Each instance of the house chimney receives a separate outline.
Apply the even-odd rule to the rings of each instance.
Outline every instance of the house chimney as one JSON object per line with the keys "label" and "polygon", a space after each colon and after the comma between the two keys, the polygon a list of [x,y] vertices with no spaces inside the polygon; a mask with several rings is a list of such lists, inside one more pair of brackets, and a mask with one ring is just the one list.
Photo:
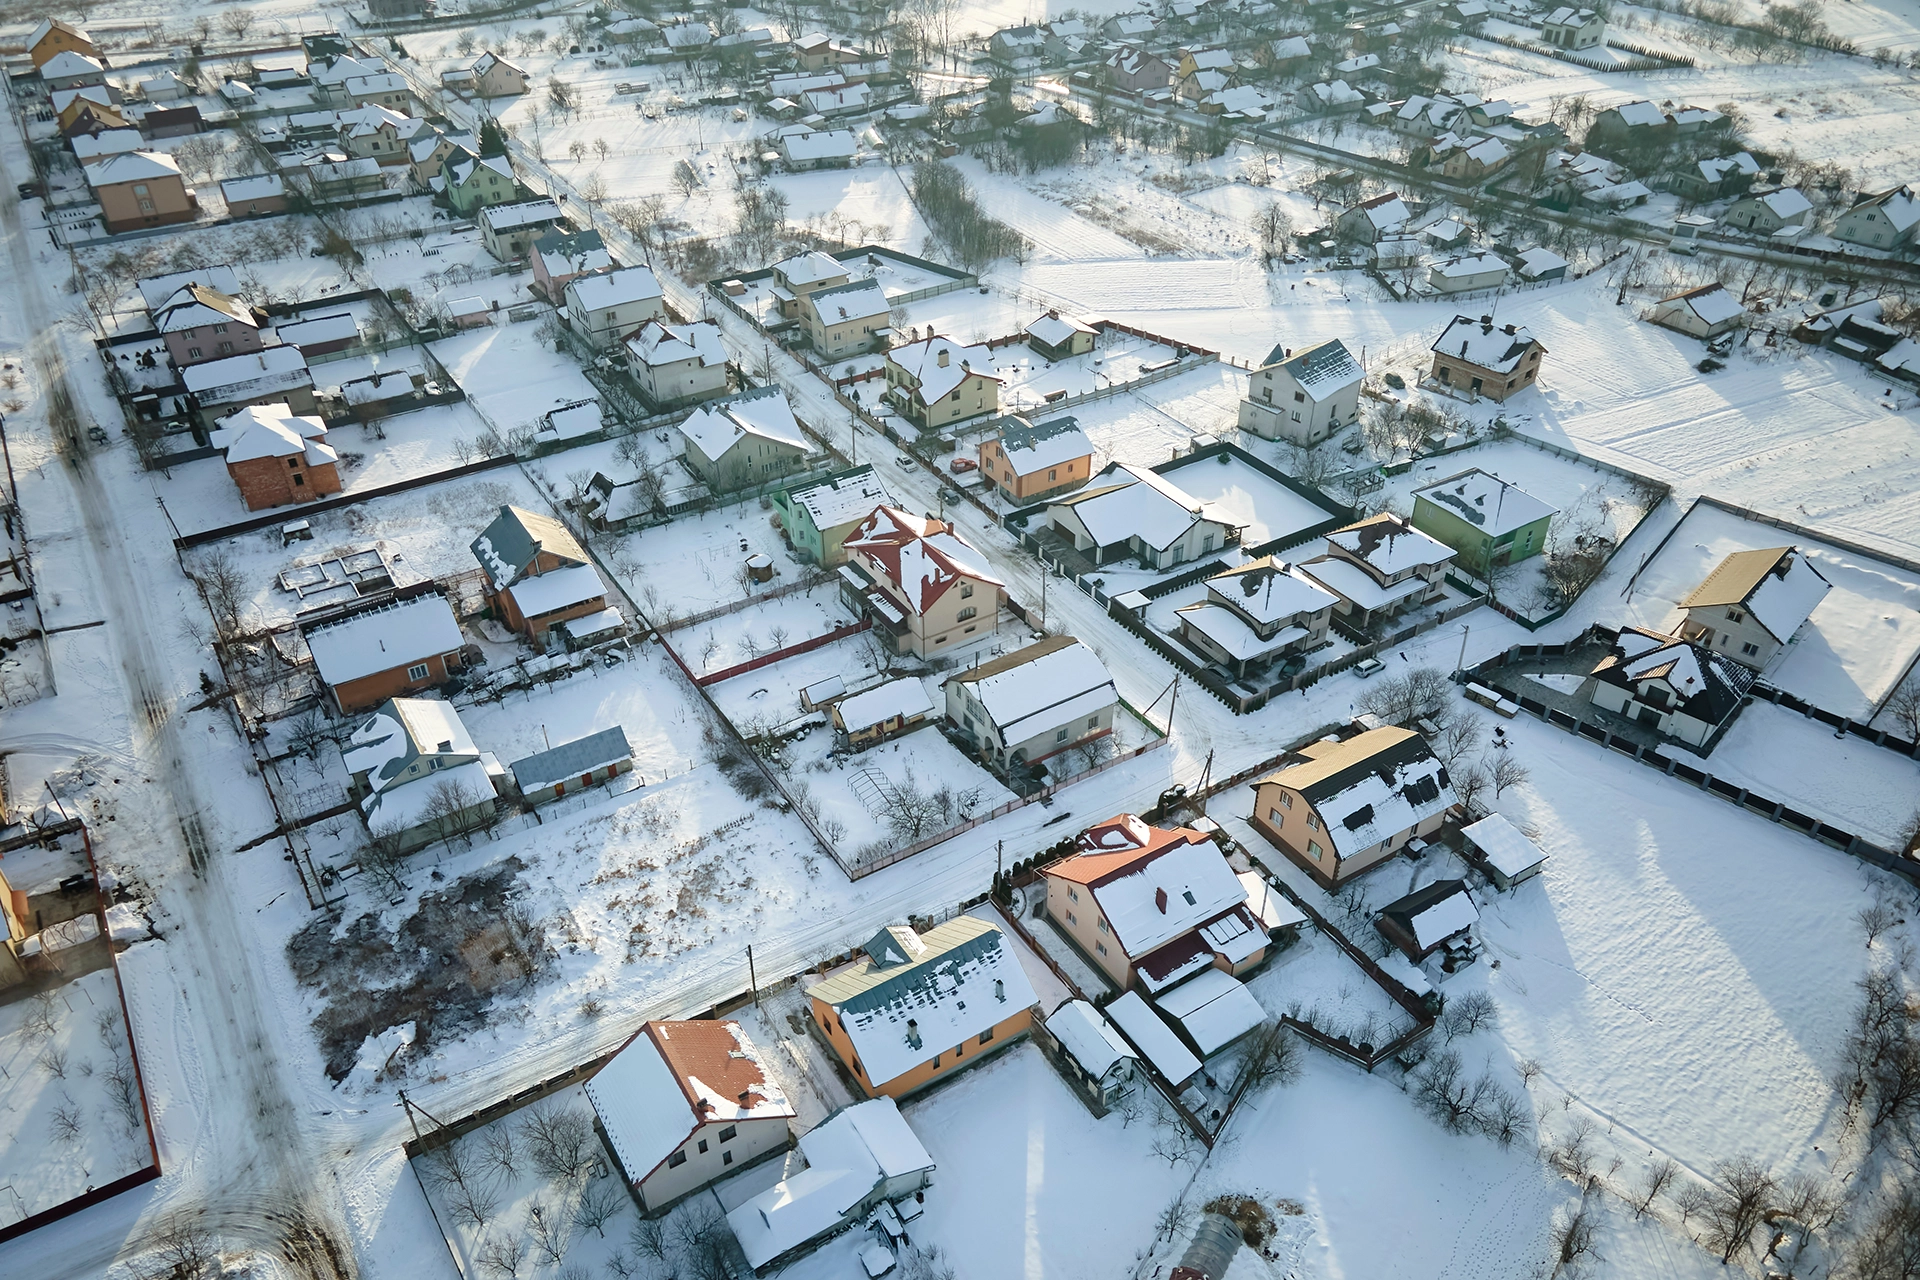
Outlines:
{"label": "house chimney", "polygon": [[917,1049],[922,1048],[922,1040],[918,1028],[917,1020],[909,1019],[907,1025],[907,1041],[912,1048]]}
{"label": "house chimney", "polygon": [[949,364],[949,351],[943,347],[937,354],[936,359],[936,363],[939,368],[946,368]]}
{"label": "house chimney", "polygon": [[1464,357],[1468,354],[1469,343],[1467,340],[1463,340],[1461,347],[1461,356]]}
{"label": "house chimney", "polygon": [[1164,887],[1156,888],[1155,898],[1155,902],[1158,909],[1162,914],[1166,914],[1168,903],[1168,896]]}
{"label": "house chimney", "polygon": [[1002,1002],[1006,1000],[1004,981],[1000,979],[995,979],[994,984],[994,991],[996,1000]]}

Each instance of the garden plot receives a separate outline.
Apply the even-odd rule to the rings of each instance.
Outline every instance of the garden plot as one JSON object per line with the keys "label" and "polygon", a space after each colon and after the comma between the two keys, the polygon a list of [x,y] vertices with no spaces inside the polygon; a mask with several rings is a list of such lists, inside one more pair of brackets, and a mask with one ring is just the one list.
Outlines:
{"label": "garden plot", "polygon": [[1851,734],[1836,738],[1829,725],[1757,698],[1748,704],[1709,757],[1700,757],[1673,744],[1662,749],[1662,753],[1805,813],[1887,849],[1901,849],[1907,827],[1920,811],[1920,762]]}
{"label": "garden plot", "polygon": [[577,362],[540,337],[543,326],[528,322],[490,325],[433,343],[431,349],[478,410],[503,436],[520,428],[534,430],[545,413],[579,401],[598,398],[598,391],[584,376]]}
{"label": "garden plot", "polygon": [[[1386,1045],[1413,1026],[1413,1019],[1380,988],[1346,953],[1311,924],[1305,924],[1298,942],[1278,955],[1246,984],[1272,1018],[1286,1015],[1300,1019],[1331,1036],[1344,1036],[1355,1044]],[[1372,932],[1370,920],[1362,919],[1366,931]],[[1357,945],[1366,945],[1364,936],[1355,940]]]}
{"label": "garden plot", "polygon": [[1163,473],[1166,479],[1193,497],[1220,509],[1231,523],[1242,527],[1242,546],[1257,546],[1270,541],[1290,538],[1309,528],[1341,515],[1329,506],[1324,506],[1225,451],[1207,459],[1189,462]]}
{"label": "garden plot", "polygon": [[[704,677],[748,663],[769,654],[820,637],[858,620],[841,600],[836,579],[804,591],[758,601],[739,611],[676,631],[668,638],[697,677]],[[792,692],[804,686],[792,685]]]}
{"label": "garden plot", "polygon": [[754,589],[742,579],[745,563],[760,554],[772,560],[775,586],[793,582],[811,570],[791,551],[758,500],[750,500],[678,517],[671,522],[608,538],[605,557],[634,588],[634,597],[649,619],[657,625],[752,597]]}
{"label": "garden plot", "polygon": [[0,1116],[0,1184],[0,1227],[52,1209],[84,1193],[151,1167],[154,1161],[128,1030],[113,969],[104,967],[42,994],[0,1005]]}
{"label": "garden plot", "polygon": [[[1220,431],[1232,426],[1238,398],[1244,391],[1244,374],[1225,365],[1210,362],[1163,381],[1060,411],[1072,415],[1095,446],[1095,471],[1110,460],[1155,467],[1189,448],[1196,433]],[[1045,418],[1051,411],[1032,408],[1030,417]]]}
{"label": "garden plot", "polygon": [[1051,362],[1023,342],[994,351],[994,370],[1002,379],[1000,403],[1001,412],[1046,416],[1048,397],[1081,396],[1100,390],[1124,385],[1179,360],[1181,354],[1171,345],[1116,329],[1107,329],[1098,336],[1093,352]]}
{"label": "garden plot", "polygon": [[1678,626],[1682,616],[1677,604],[1730,552],[1797,545],[1833,587],[1791,643],[1762,676],[1770,683],[1831,712],[1868,722],[1920,656],[1920,573],[1760,523],[1711,505],[1696,504],[1634,581],[1630,593],[1619,605],[1617,621],[1664,631]]}
{"label": "garden plot", "polygon": [[[232,567],[239,587],[239,616],[263,627],[283,625],[314,604],[280,585],[282,573],[299,574],[300,568],[345,555],[353,566],[372,563],[371,550],[383,557],[396,585],[471,573],[479,568],[468,546],[496,516],[501,505],[514,504],[538,511],[546,509],[545,499],[515,467],[503,466],[480,475],[447,481],[333,510],[308,514],[295,507],[284,508],[287,520],[308,520],[313,539],[285,545],[278,526],[239,535],[186,553],[189,568],[196,571],[215,561]],[[325,598],[331,604],[347,597],[344,587]],[[219,480],[232,487],[223,470]]]}

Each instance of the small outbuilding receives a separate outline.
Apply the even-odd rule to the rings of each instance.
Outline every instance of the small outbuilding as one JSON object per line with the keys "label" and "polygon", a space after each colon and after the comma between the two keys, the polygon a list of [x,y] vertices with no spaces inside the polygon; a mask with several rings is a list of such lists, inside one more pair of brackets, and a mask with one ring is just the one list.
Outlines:
{"label": "small outbuilding", "polygon": [[1467,842],[1467,856],[1500,891],[1507,891],[1540,873],[1547,858],[1546,854],[1502,814],[1497,812],[1461,830]]}
{"label": "small outbuilding", "polygon": [[1086,1001],[1076,999],[1061,1005],[1047,1019],[1034,1023],[1034,1038],[1070,1086],[1096,1117],[1103,1116],[1132,1088],[1136,1077],[1137,1053],[1099,1011]]}
{"label": "small outbuilding", "polygon": [[933,712],[933,704],[921,680],[915,677],[902,677],[846,697],[832,705],[830,715],[837,736],[855,751],[861,751],[924,725]]}
{"label": "small outbuilding", "polygon": [[632,751],[621,726],[614,726],[513,762],[508,768],[521,797],[529,805],[537,806],[614,778],[632,770]]}
{"label": "small outbuilding", "polygon": [[1462,879],[1439,880],[1401,898],[1382,909],[1375,921],[1376,929],[1417,965],[1437,953],[1444,953],[1442,967],[1449,972],[1463,959],[1470,959],[1473,951],[1471,933],[1480,915]]}
{"label": "small outbuilding", "polygon": [[1645,317],[1649,322],[1701,339],[1717,336],[1738,327],[1744,320],[1745,308],[1721,283],[1716,282],[1671,296],[1658,302]]}

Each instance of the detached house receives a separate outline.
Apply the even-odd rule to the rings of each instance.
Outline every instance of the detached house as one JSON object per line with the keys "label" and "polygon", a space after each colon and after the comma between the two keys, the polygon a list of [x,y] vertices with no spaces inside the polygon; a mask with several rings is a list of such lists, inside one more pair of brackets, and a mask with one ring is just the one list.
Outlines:
{"label": "detached house", "polygon": [[872,618],[874,634],[898,652],[927,658],[948,647],[990,637],[997,631],[998,615],[1005,596],[1004,584],[993,576],[984,557],[945,521],[912,515],[891,505],[874,509],[842,542],[846,560],[839,570],[842,596],[859,615]]}
{"label": "detached house", "polygon": [[1591,9],[1562,6],[1555,8],[1541,20],[1540,34],[1543,41],[1558,48],[1573,50],[1592,48],[1604,43],[1606,27],[1604,18],[1597,12]]}
{"label": "detached house", "polygon": [[1703,747],[1739,710],[1754,678],[1754,670],[1703,645],[1631,626],[1621,630],[1612,651],[1593,669],[1592,703],[1692,746]]}
{"label": "detached house", "polygon": [[1064,751],[1111,733],[1118,695],[1109,672],[1094,651],[1072,637],[1054,636],[954,675],[945,682],[946,715],[955,728],[971,740],[989,766],[1006,773],[1030,768]]}
{"label": "detached house", "polygon": [[316,408],[313,387],[314,380],[303,353],[293,345],[280,345],[190,365],[180,371],[180,379],[203,424],[211,428],[219,418],[248,406],[282,407],[297,415],[312,414]]}
{"label": "detached house", "polygon": [[1809,224],[1814,209],[1808,198],[1794,187],[1753,192],[1736,201],[1723,217],[1724,223],[1758,235],[1771,235],[1787,227],[1803,227]]}
{"label": "detached house", "polygon": [[234,297],[206,286],[190,285],[177,292],[154,316],[155,326],[163,336],[170,357],[178,368],[260,350],[262,343],[261,332],[269,326],[266,315]]}
{"label": "detached house", "polygon": [[1086,483],[1091,475],[1093,444],[1070,415],[1036,423],[1017,415],[1003,419],[999,434],[980,443],[978,464],[982,475],[998,487],[1007,499],[1018,502],[1034,501]]}
{"label": "detached house", "polygon": [[533,241],[530,255],[534,281],[530,288],[556,305],[563,303],[565,286],[584,276],[612,270],[615,264],[599,232],[591,229],[573,232],[550,228]]}
{"label": "detached house", "polygon": [[74,52],[96,60],[102,59],[101,50],[84,30],[62,19],[50,18],[41,21],[26,38],[25,48],[36,70],[41,70],[54,58],[63,53]]}
{"label": "detached house", "polygon": [[860,958],[807,989],[810,1015],[826,1040],[868,1096],[898,1099],[988,1057],[1027,1033],[1037,996],[1000,928],[978,916],[960,915],[920,935],[904,924],[884,928],[867,943]]}
{"label": "detached house", "polygon": [[1177,609],[1180,638],[1210,661],[1227,669],[1236,679],[1245,679],[1250,671],[1308,652],[1324,644],[1337,598],[1297,567],[1269,555],[1207,578],[1207,599]]}
{"label": "detached house", "polygon": [[596,349],[609,349],[647,322],[665,316],[663,292],[653,272],[643,265],[577,277],[564,290],[568,316],[574,332]]}
{"label": "detached house", "polygon": [[1124,813],[1090,827],[1076,838],[1074,854],[1045,868],[1047,914],[1122,992],[1138,987],[1153,997],[1212,967],[1230,974],[1244,973],[1264,960],[1270,938],[1264,925],[1247,906],[1248,893],[1211,837],[1190,828],[1155,828],[1133,814]]}
{"label": "detached house", "polygon": [[941,335],[890,349],[886,358],[887,397],[899,412],[926,431],[966,418],[998,412],[1001,377],[995,372],[991,351],[986,345],[967,346]]}
{"label": "detached house", "polygon": [[1832,234],[1835,239],[1872,248],[1893,249],[1911,242],[1920,223],[1920,199],[1911,186],[1901,186],[1880,193],[1864,194],[1836,221]]}
{"label": "detached house", "polygon": [[1463,881],[1449,878],[1428,885],[1383,907],[1375,920],[1376,929],[1417,966],[1438,952],[1445,952],[1440,966],[1451,973],[1458,964],[1472,960],[1478,949],[1470,934],[1480,915]]}
{"label": "detached house", "polygon": [[461,218],[473,218],[484,206],[511,203],[524,199],[527,192],[518,181],[509,158],[505,156],[482,157],[456,152],[443,157],[439,176],[444,180],[443,191],[452,210]]}
{"label": "detached house", "polygon": [[1115,89],[1134,94],[1142,94],[1169,87],[1173,83],[1175,66],[1151,51],[1123,46],[1105,61],[1107,83]]}
{"label": "detached house", "polygon": [[1249,391],[1239,407],[1239,428],[1269,440],[1281,440],[1310,447],[1356,421],[1364,372],[1340,339],[1334,339],[1294,352],[1276,345],[1259,368],[1249,375]]}
{"label": "detached house", "polygon": [[1062,316],[1057,309],[1050,309],[1046,314],[1029,323],[1025,328],[1029,347],[1048,361],[1057,361],[1092,352],[1099,330],[1081,320]]}
{"label": "detached house", "polygon": [[886,342],[890,329],[890,306],[880,285],[869,278],[814,288],[797,295],[802,331],[821,356],[831,359],[866,351]]}
{"label": "detached house", "polygon": [[443,683],[462,668],[463,636],[448,601],[427,583],[426,589],[346,616],[311,625],[303,633],[317,671],[338,713],[351,714]]}
{"label": "detached house", "polygon": [[1745,317],[1744,305],[1717,281],[1666,298],[1657,303],[1646,315],[1649,322],[1704,340],[1728,332],[1741,324]]}
{"label": "detached house", "polygon": [[222,452],[230,475],[249,511],[311,501],[341,491],[337,452],[326,441],[327,429],[319,417],[296,415],[286,403],[249,406],[221,420],[208,437],[212,446]]}
{"label": "detached house", "polygon": [[358,803],[370,835],[393,842],[398,852],[411,852],[437,840],[475,829],[496,810],[495,778],[500,768],[490,755],[479,751],[451,703],[397,697],[386,702],[352,732],[341,756],[350,777],[349,793]]}
{"label": "detached house", "polygon": [[703,405],[680,424],[686,465],[715,492],[724,492],[764,483],[801,469],[811,448],[780,388],[768,385]]}
{"label": "detached house", "polygon": [[707,320],[684,325],[671,325],[661,320],[650,320],[624,342],[631,373],[645,395],[656,405],[669,405],[724,395],[728,389],[727,354],[718,324]]}
{"label": "detached house", "polygon": [[549,630],[557,623],[602,612],[607,608],[605,587],[584,550],[566,527],[554,518],[508,504],[470,546],[483,572],[489,603],[503,624],[537,644],[545,644]]}
{"label": "detached house", "polygon": [[1342,212],[1334,223],[1339,239],[1360,243],[1373,244],[1398,233],[1410,219],[1410,212],[1397,192],[1387,192],[1362,202]]}
{"label": "detached house", "polygon": [[105,84],[105,63],[99,58],[68,49],[56,54],[40,66],[41,80],[50,91],[101,85]]}
{"label": "detached house", "polygon": [[1443,385],[1500,402],[1535,384],[1546,349],[1524,327],[1515,325],[1496,326],[1491,316],[1471,317],[1457,315],[1430,348],[1433,358],[1430,375]]}
{"label": "detached house", "polygon": [[862,465],[774,494],[773,503],[784,537],[804,562],[830,567],[845,563],[844,541],[877,507],[894,505],[894,500],[870,463]]}
{"label": "detached house", "polygon": [[789,1122],[798,1114],[769,1076],[760,1052],[737,1021],[649,1021],[582,1086],[639,1206],[649,1217],[718,1180],[787,1150],[792,1140]]}
{"label": "detached house", "polygon": [[1455,554],[1452,548],[1416,529],[1403,518],[1387,511],[1328,534],[1326,554],[1299,566],[1301,571],[1338,597],[1334,610],[1355,627],[1363,629],[1376,621],[1388,619],[1437,599],[1442,593],[1442,579]]}
{"label": "detached house", "polygon": [[[523,802],[534,807],[611,780],[632,770],[632,750],[621,726],[613,726],[517,760],[508,766],[514,788]],[[580,623],[564,624],[569,632]]]}
{"label": "detached house", "polygon": [[1415,528],[1453,549],[1470,572],[1482,575],[1499,566],[1524,560],[1543,551],[1556,509],[1495,476],[1474,467],[1416,491],[1411,522]]}
{"label": "detached house", "polygon": [[483,206],[479,211],[477,219],[485,246],[496,259],[505,263],[516,262],[528,256],[537,240],[556,228],[564,225],[562,211],[552,199],[541,199]]}
{"label": "detached house", "polygon": [[1227,546],[1238,534],[1239,528],[1156,472],[1116,461],[1102,470],[1083,491],[1049,504],[1046,525],[1099,566],[1129,555],[1152,570],[1201,559]]}
{"label": "detached house", "polygon": [[1447,810],[1457,803],[1445,768],[1420,735],[1396,726],[1367,731],[1342,741],[1317,741],[1295,753],[1301,758],[1253,784],[1255,802],[1250,824],[1327,891],[1440,829]]}
{"label": "detached house", "polygon": [[815,292],[852,283],[849,271],[844,263],[819,250],[813,250],[780,261],[771,268],[773,280],[772,293],[779,305],[780,314],[789,319],[803,316],[805,298]]}
{"label": "detached house", "polygon": [[110,234],[195,220],[200,212],[197,197],[187,186],[177,163],[166,153],[134,151],[113,156],[84,168],[87,181],[101,207],[103,228]]}
{"label": "detached house", "polygon": [[1832,586],[1796,546],[1732,552],[1678,605],[1685,615],[1677,635],[1759,672],[1794,638]]}
{"label": "detached house", "polygon": [[471,67],[444,72],[441,78],[443,87],[480,99],[522,95],[527,92],[528,78],[525,71],[488,50],[482,54]]}
{"label": "detached house", "polygon": [[385,168],[409,164],[409,146],[413,138],[432,129],[424,122],[375,103],[339,114],[339,141],[351,159],[372,158]]}

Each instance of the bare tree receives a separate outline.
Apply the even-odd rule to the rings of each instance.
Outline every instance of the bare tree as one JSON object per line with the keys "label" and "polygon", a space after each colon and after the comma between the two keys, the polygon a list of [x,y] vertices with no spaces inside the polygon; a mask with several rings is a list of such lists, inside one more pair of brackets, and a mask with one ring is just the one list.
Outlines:
{"label": "bare tree", "polygon": [[555,1180],[571,1180],[585,1173],[592,1166],[594,1138],[590,1123],[578,1110],[550,1102],[530,1108],[521,1122],[520,1133],[534,1168],[543,1176]]}
{"label": "bare tree", "polygon": [[476,1258],[478,1265],[491,1274],[504,1280],[515,1280],[527,1264],[527,1244],[520,1236],[510,1233],[490,1233],[477,1251]]}
{"label": "bare tree", "polygon": [[1202,1145],[1184,1118],[1169,1105],[1162,1101],[1157,1103],[1152,1117],[1154,1130],[1149,1150],[1156,1157],[1166,1161],[1170,1169],[1182,1163],[1191,1163],[1197,1159]]}
{"label": "bare tree", "polygon": [[1792,1175],[1780,1188],[1780,1199],[1777,1205],[1778,1215],[1769,1215],[1769,1220],[1777,1224],[1788,1224],[1798,1237],[1798,1246],[1804,1249],[1811,1235],[1825,1231],[1838,1221],[1847,1203],[1836,1185],[1827,1179],[1805,1173]]}
{"label": "bare tree", "polygon": [[1556,1222],[1550,1237],[1554,1264],[1550,1276],[1557,1276],[1563,1269],[1574,1265],[1582,1258],[1594,1253],[1594,1226],[1586,1203],[1583,1198],[1568,1215]]}
{"label": "bare tree", "polygon": [[183,1210],[167,1215],[142,1243],[145,1253],[139,1261],[129,1264],[129,1269],[140,1280],[203,1280],[219,1273],[220,1262],[218,1245],[210,1230],[197,1220],[197,1215]]}
{"label": "bare tree", "polygon": [[700,174],[687,159],[679,159],[673,166],[670,180],[672,185],[684,197],[690,197],[693,192],[701,186]]}
{"label": "bare tree", "polygon": [[1461,760],[1474,753],[1484,741],[1485,720],[1477,714],[1465,714],[1454,717],[1429,743],[1434,752],[1451,769],[1457,769]]}
{"label": "bare tree", "polygon": [[1479,761],[1472,761],[1460,770],[1450,772],[1450,781],[1456,797],[1470,816],[1476,813],[1479,799],[1492,783],[1484,766]]}
{"label": "bare tree", "polygon": [[482,1143],[483,1156],[487,1166],[508,1178],[516,1177],[519,1165],[519,1155],[511,1127],[504,1124],[498,1124],[489,1127]]}
{"label": "bare tree", "polygon": [[1908,680],[1889,700],[1886,708],[1898,730],[1910,741],[1920,741],[1920,674]]}
{"label": "bare tree", "polygon": [[253,25],[255,15],[251,10],[243,7],[237,7],[227,11],[221,18],[221,24],[226,33],[237,41],[244,40]]}
{"label": "bare tree", "polygon": [[635,1222],[629,1233],[629,1243],[640,1257],[664,1263],[667,1259],[665,1225],[661,1220],[643,1218]]}
{"label": "bare tree", "polygon": [[228,549],[220,548],[201,556],[193,574],[220,636],[229,640],[240,633],[241,615],[247,601],[247,582]]}
{"label": "bare tree", "polygon": [[1650,1211],[1653,1202],[1671,1183],[1678,1169],[1676,1162],[1666,1157],[1662,1157],[1648,1166],[1637,1189],[1630,1201],[1637,1219]]}
{"label": "bare tree", "polygon": [[537,1199],[527,1205],[524,1232],[532,1242],[534,1253],[544,1266],[558,1266],[563,1260],[570,1242],[567,1229],[567,1215],[560,1209]]}
{"label": "bare tree", "polygon": [[1507,788],[1524,784],[1530,777],[1530,771],[1521,761],[1509,751],[1496,752],[1488,772],[1497,799]]}
{"label": "bare tree", "polygon": [[404,868],[409,851],[405,847],[407,831],[394,822],[386,821],[373,827],[359,854],[359,867],[392,894],[397,895],[406,892],[409,887],[404,878]]}
{"label": "bare tree", "polygon": [[1448,1001],[1437,1025],[1449,1043],[1460,1036],[1473,1034],[1485,1026],[1491,1025],[1497,1020],[1498,1008],[1491,995],[1483,991],[1474,991]]}
{"label": "bare tree", "polygon": [[1246,1094],[1258,1090],[1269,1084],[1290,1084],[1298,1079],[1303,1068],[1298,1040],[1280,1021],[1272,1021],[1264,1024],[1249,1042],[1241,1060],[1240,1083]]}
{"label": "bare tree", "polygon": [[1196,1209],[1186,1200],[1184,1194],[1169,1201],[1156,1217],[1156,1239],[1174,1240],[1182,1233],[1191,1228],[1198,1216]]}
{"label": "bare tree", "polygon": [[605,1238],[605,1224],[618,1214],[622,1201],[622,1192],[611,1179],[603,1179],[584,1192],[575,1208],[574,1221],[583,1230],[593,1230],[596,1235]]}
{"label": "bare tree", "polygon": [[1850,1280],[1920,1280],[1920,1189],[1908,1181],[1896,1186],[1873,1207],[1859,1234],[1850,1259],[1841,1272]]}
{"label": "bare tree", "polygon": [[53,1138],[64,1145],[69,1145],[78,1140],[82,1132],[82,1111],[70,1097],[54,1107],[50,1120],[50,1130]]}
{"label": "bare tree", "polygon": [[1720,1253],[1723,1263],[1728,1263],[1750,1247],[1752,1234],[1761,1222],[1769,1201],[1779,1188],[1769,1170],[1750,1157],[1743,1156],[1720,1162],[1714,1169],[1715,1188],[1705,1208],[1706,1244]]}
{"label": "bare tree", "polygon": [[1890,930],[1898,921],[1897,914],[1889,902],[1877,900],[1856,913],[1856,918],[1862,926],[1867,946],[1870,950],[1878,938]]}
{"label": "bare tree", "polygon": [[572,113],[578,109],[578,98],[574,87],[556,77],[552,77],[548,84],[548,100],[554,110],[559,112]]}

